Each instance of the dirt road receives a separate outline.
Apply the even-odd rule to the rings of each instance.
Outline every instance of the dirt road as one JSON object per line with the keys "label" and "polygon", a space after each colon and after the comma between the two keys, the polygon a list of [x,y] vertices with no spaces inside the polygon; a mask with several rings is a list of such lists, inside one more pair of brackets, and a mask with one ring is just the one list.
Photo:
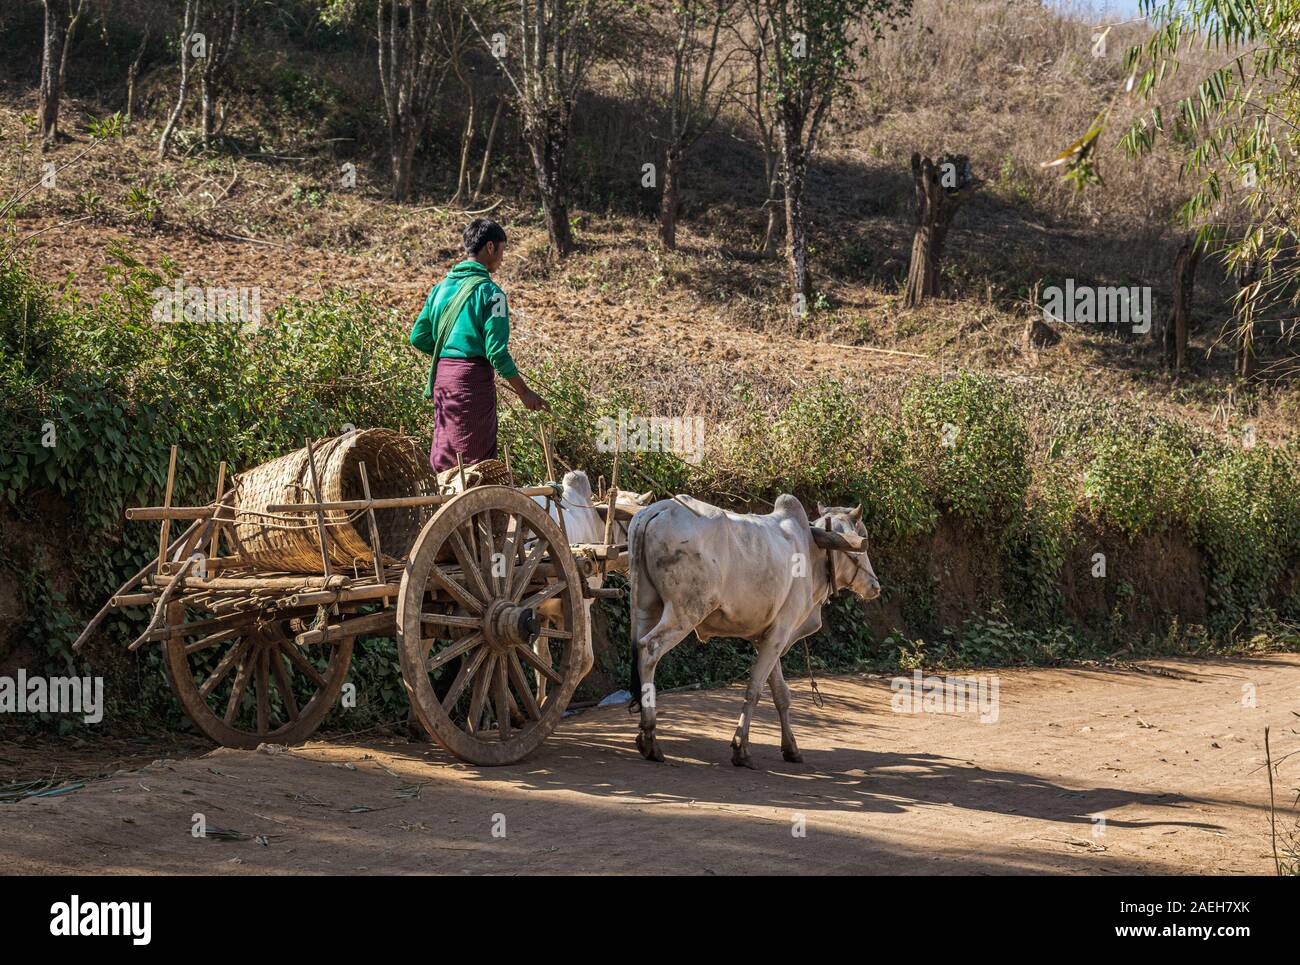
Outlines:
{"label": "dirt road", "polygon": [[[1272,869],[1263,733],[1271,725],[1274,759],[1300,748],[1300,655],[1229,661],[1156,661],[1134,669],[1000,671],[997,723],[980,723],[976,714],[894,713],[888,680],[854,676],[820,681],[826,705],[815,707],[806,680],[795,681],[794,725],[807,763],[782,762],[774,710],[765,698],[752,733],[757,772],[732,767],[727,744],[739,707],[739,690],[660,695],[660,739],[671,762],[657,766],[641,760],[631,744],[635,725],[622,708],[592,710],[573,718],[529,761],[495,770],[458,764],[436,747],[391,739],[358,743],[320,742],[275,754],[215,750],[119,773],[64,796],[0,805],[0,864],[7,872],[396,873],[676,872],[687,873],[1270,873]],[[1278,799],[1288,806],[1300,781],[1300,754],[1279,766]],[[194,838],[190,832],[196,813],[212,828],[241,832],[248,840]],[[30,776],[41,776],[42,764],[31,759]]]}

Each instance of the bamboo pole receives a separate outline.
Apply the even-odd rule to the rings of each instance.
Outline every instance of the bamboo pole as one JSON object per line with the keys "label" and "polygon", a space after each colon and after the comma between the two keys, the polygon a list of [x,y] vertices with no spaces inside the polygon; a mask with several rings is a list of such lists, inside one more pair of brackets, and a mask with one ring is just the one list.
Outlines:
{"label": "bamboo pole", "polygon": [[119,594],[110,598],[110,606],[116,608],[151,605],[156,601],[156,595],[151,593],[136,593],[134,594]]}
{"label": "bamboo pole", "polygon": [[[378,526],[373,507],[367,509],[367,518],[372,550],[374,569],[377,583],[384,584],[384,579],[382,564],[382,551]],[[365,462],[361,460],[358,465],[364,495],[367,501],[371,500],[371,494]],[[384,606],[388,605],[388,597],[385,593],[383,600]]]}
{"label": "bamboo pole", "polygon": [[[177,445],[172,445],[170,449],[169,463],[164,496],[164,508],[170,508],[172,498],[177,457]],[[170,534],[170,518],[164,517],[161,526],[159,545],[158,572],[162,573],[162,566],[168,550],[168,538]]]}
{"label": "bamboo pole", "polygon": [[[323,572],[327,578],[332,575],[329,553],[329,545],[323,510],[317,509],[316,513]],[[308,459],[313,499],[319,504],[321,500],[321,495],[314,458],[314,451],[311,438],[307,436],[305,440]]]}
{"label": "bamboo pole", "polygon": [[298,634],[293,641],[299,646],[307,646],[330,642],[362,634],[373,635],[388,635],[396,632],[397,611],[384,611],[341,621],[315,630]]}
{"label": "bamboo pole", "polygon": [[216,511],[215,507],[210,505],[198,507],[181,507],[173,506],[129,508],[125,510],[125,519],[133,521],[176,520],[200,520],[210,518]]}
{"label": "bamboo pole", "polygon": [[[618,488],[621,450],[616,443],[610,483],[607,499],[607,510],[605,519],[604,542],[607,547],[613,544],[613,535],[615,531],[615,522]],[[602,559],[600,564],[601,578],[605,578],[607,567],[607,559]]]}
{"label": "bamboo pole", "polygon": [[[222,501],[224,494],[224,488],[227,464],[224,460],[220,462],[217,482],[214,517],[220,514]],[[215,558],[218,554],[219,548],[218,544],[221,530],[221,523],[214,523],[212,531],[209,549],[209,559]]]}
{"label": "bamboo pole", "polygon": [[[200,591],[235,591],[266,592],[341,589],[350,585],[350,579],[343,575],[326,577],[301,575],[297,576],[262,577],[219,577],[195,583],[193,589]],[[173,576],[151,577],[148,585],[165,586],[178,582],[186,583],[186,577],[179,574]]]}
{"label": "bamboo pole", "polygon": [[397,594],[401,584],[389,583],[377,585],[345,588],[333,590],[308,591],[292,594],[279,600],[281,608],[286,609],[342,603],[365,602],[381,599],[386,601]]}
{"label": "bamboo pole", "polygon": [[614,453],[614,459],[610,484],[608,492],[604,539],[606,545],[612,544],[615,518],[615,507],[617,502],[620,462],[620,449],[616,447]]}
{"label": "bamboo pole", "polygon": [[[72,645],[73,652],[78,652],[113,607],[111,598],[95,615]],[[151,573],[156,568],[157,560],[150,562],[119,588],[116,595],[122,595],[127,593],[135,587]],[[201,524],[196,520],[172,545],[168,547],[164,555],[183,543]]]}
{"label": "bamboo pole", "polygon": [[164,615],[168,608],[171,600],[179,586],[183,583],[185,574],[193,563],[193,556],[184,561],[182,572],[176,577],[174,582],[167,586],[159,597],[156,606],[155,612],[146,629],[139,637],[128,646],[128,651],[135,651],[146,642],[152,633],[157,630],[164,619]]}
{"label": "bamboo pole", "polygon": [[539,430],[544,457],[547,477],[547,482],[556,482],[552,453],[548,432],[543,425]]}
{"label": "bamboo pole", "polygon": [[545,426],[538,427],[544,456],[547,480],[553,487],[547,498],[548,504],[553,505],[555,509],[556,518],[566,543],[568,542],[567,529],[565,522],[563,506],[562,491],[555,476],[554,463],[549,436]]}
{"label": "bamboo pole", "polygon": [[[266,512],[277,514],[318,512],[319,510],[345,512],[369,509],[413,508],[437,505],[446,502],[456,494],[449,495],[429,495],[402,497],[382,497],[369,500],[361,499],[298,503],[273,504],[266,507]],[[553,491],[553,487],[546,486],[520,487],[518,491],[527,496],[544,495]]]}
{"label": "bamboo pole", "polygon": [[[467,523],[466,528],[468,532],[470,549],[473,558],[477,561],[479,557],[477,536],[472,518]],[[462,453],[457,450],[456,457],[458,476],[462,493],[468,489],[465,474]]]}

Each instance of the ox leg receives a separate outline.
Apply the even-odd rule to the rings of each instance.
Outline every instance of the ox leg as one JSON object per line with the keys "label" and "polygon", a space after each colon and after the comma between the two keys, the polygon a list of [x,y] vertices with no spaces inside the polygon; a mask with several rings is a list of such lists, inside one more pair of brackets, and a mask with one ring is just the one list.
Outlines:
{"label": "ox leg", "polygon": [[732,742],[732,761],[734,765],[755,768],[749,753],[748,734],[751,721],[761,696],[763,686],[773,670],[773,666],[779,662],[779,655],[782,649],[773,639],[769,638],[762,641],[758,648],[756,657],[747,689],[744,706]]}
{"label": "ox leg", "polygon": [[785,760],[794,763],[802,763],[803,759],[796,742],[789,720],[789,711],[791,704],[791,694],[789,686],[784,677],[780,660],[778,658],[768,678],[768,684],[779,716],[782,736],[782,752]]}
{"label": "ox leg", "polygon": [[[557,626],[559,622],[558,617],[561,612],[557,601],[551,600],[538,607],[538,613],[543,619],[546,625],[553,628]],[[545,664],[548,668],[552,667],[552,659],[547,637],[539,636],[533,643],[534,652],[541,662]],[[549,680],[540,670],[534,670],[537,689],[536,699],[539,705],[545,702]]]}
{"label": "ox leg", "polygon": [[666,603],[659,623],[640,640],[636,650],[641,686],[639,698],[640,710],[640,729],[636,741],[638,749],[646,759],[661,762],[665,759],[655,739],[656,715],[656,693],[654,683],[654,676],[658,661],[693,631],[694,623],[683,626],[674,618],[672,605]]}

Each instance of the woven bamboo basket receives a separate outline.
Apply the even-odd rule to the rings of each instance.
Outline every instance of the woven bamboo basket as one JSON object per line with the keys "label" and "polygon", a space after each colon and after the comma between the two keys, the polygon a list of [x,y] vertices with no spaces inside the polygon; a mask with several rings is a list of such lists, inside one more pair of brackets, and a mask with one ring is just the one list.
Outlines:
{"label": "woven bamboo basket", "polygon": [[[480,485],[497,485],[514,486],[512,475],[503,461],[495,459],[487,459],[464,468],[465,489]],[[460,482],[461,468],[452,468],[437,474],[437,482],[441,492],[458,492],[462,490]]]}
{"label": "woven bamboo basket", "polygon": [[[294,573],[319,573],[323,567],[316,513],[272,514],[266,510],[270,505],[314,502],[308,453],[305,447],[236,476],[235,535],[241,559],[250,566]],[[441,490],[425,453],[416,439],[384,429],[368,429],[321,441],[313,446],[322,502],[364,499],[359,465],[364,461],[372,498],[436,494]],[[365,511],[330,511],[325,513],[331,563],[360,573],[373,566],[374,553]],[[436,506],[375,510],[383,564],[400,564]]]}

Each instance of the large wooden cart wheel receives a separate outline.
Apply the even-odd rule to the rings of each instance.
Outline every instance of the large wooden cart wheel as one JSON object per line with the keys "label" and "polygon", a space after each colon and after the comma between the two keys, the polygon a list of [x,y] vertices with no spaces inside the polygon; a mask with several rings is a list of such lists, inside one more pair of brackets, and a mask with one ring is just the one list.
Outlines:
{"label": "large wooden cart wheel", "polygon": [[335,703],[346,679],[353,648],[353,637],[301,649],[280,620],[266,621],[261,613],[183,623],[184,606],[173,605],[166,621],[181,633],[164,642],[164,662],[169,682],[187,715],[201,733],[222,746],[254,750],[260,743],[301,744],[314,733]]}
{"label": "large wooden cart wheel", "polygon": [[562,531],[539,504],[510,487],[483,486],[467,490],[442,505],[414,542],[398,597],[398,646],[405,684],[414,712],[428,732],[455,756],[475,764],[498,765],[517,761],[536,749],[557,726],[579,682],[591,667],[592,657],[581,575]]}

